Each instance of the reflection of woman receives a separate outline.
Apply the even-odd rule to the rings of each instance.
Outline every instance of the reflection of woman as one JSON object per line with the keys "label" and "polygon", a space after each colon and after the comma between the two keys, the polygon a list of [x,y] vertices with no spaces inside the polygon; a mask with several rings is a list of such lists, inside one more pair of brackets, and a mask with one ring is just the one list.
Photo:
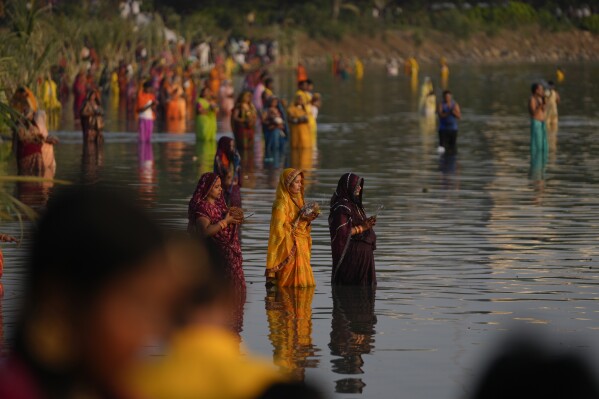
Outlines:
{"label": "reflection of woman", "polygon": [[374,254],[376,247],[376,236],[372,228],[376,222],[375,217],[367,218],[362,203],[362,197],[364,180],[352,173],[346,173],[340,179],[336,190],[331,200],[329,223],[333,261],[332,284],[349,285],[376,285]]}
{"label": "reflection of woman", "polygon": [[229,137],[222,137],[218,142],[217,150],[214,162],[214,172],[220,177],[223,187],[223,191],[226,204],[229,206],[242,207],[240,187],[242,183],[241,168],[241,158],[235,147],[235,143],[233,139]]}
{"label": "reflection of woman", "polygon": [[237,231],[239,223],[241,223],[243,216],[229,209],[225,203],[220,179],[216,173],[205,173],[200,179],[193,195],[189,203],[188,217],[189,221],[188,230],[193,233],[201,233],[210,238],[217,247],[224,259],[227,267],[227,273],[234,285],[244,292],[246,285],[242,265],[242,258],[241,247]]}
{"label": "reflection of woman", "polygon": [[[361,355],[370,353],[374,347],[375,324],[377,320],[374,314],[375,296],[375,288],[369,286],[363,287],[333,286],[333,306],[331,340],[329,346],[332,356],[340,357],[333,360],[332,372],[348,375],[363,374],[362,367],[364,363]],[[336,393],[361,393],[365,385],[360,378],[347,378],[336,382]]]}
{"label": "reflection of woman", "polygon": [[308,148],[312,146],[312,139],[309,121],[309,115],[306,109],[304,97],[300,95],[296,95],[293,105],[288,108],[288,119],[291,131],[291,148]]}
{"label": "reflection of woman", "polygon": [[297,286],[306,287],[315,285],[314,277],[310,263],[312,241],[310,236],[311,228],[311,222],[316,218],[315,214],[306,215],[301,211],[304,206],[303,173],[299,170],[290,168],[284,170],[280,177],[276,193],[276,198],[273,204],[268,249],[266,272],[267,281],[275,283],[280,286]]}
{"label": "reflection of woman", "polygon": [[244,91],[239,96],[232,111],[231,118],[231,122],[236,143],[238,148],[242,150],[250,148],[254,140],[255,130],[255,126],[257,119],[257,112],[252,102],[252,94],[248,91]]}
{"label": "reflection of woman", "polygon": [[317,363],[316,359],[309,360],[310,357],[314,357],[316,350],[311,338],[312,328],[311,315],[312,299],[314,295],[314,287],[301,288],[293,287],[279,287],[275,290],[269,291],[266,298],[266,310],[270,333],[269,338],[274,348],[273,352],[274,362],[283,372],[287,373],[294,379],[300,381],[304,380],[305,372],[305,367],[316,367]]}
{"label": "reflection of woman", "polygon": [[216,113],[218,111],[218,107],[212,99],[212,94],[209,88],[206,87],[201,90],[199,98],[197,99],[196,108],[196,112],[197,116],[196,121],[196,133],[198,141],[216,141],[217,126]]}

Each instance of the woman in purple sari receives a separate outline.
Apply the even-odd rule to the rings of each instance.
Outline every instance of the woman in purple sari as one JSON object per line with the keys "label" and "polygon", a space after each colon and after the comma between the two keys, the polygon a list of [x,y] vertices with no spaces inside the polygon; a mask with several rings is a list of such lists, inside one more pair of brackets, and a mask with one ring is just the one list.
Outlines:
{"label": "woman in purple sari", "polygon": [[331,199],[330,208],[329,224],[333,262],[332,285],[354,285],[369,286],[376,285],[374,254],[376,247],[376,236],[373,228],[376,223],[376,217],[367,218],[362,203],[362,195],[364,180],[352,173],[346,173],[340,178],[337,189]]}
{"label": "woman in purple sari", "polygon": [[228,206],[242,207],[241,194],[240,188],[242,183],[241,168],[241,158],[236,148],[234,139],[229,137],[222,137],[218,142],[216,155],[214,162],[214,171],[220,178],[222,183],[225,201]]}
{"label": "woman in purple sari", "polygon": [[243,217],[240,209],[233,210],[228,208],[225,202],[220,177],[214,173],[205,173],[201,177],[189,204],[188,215],[188,232],[193,233],[200,233],[209,238],[216,245],[224,260],[227,268],[226,272],[236,289],[245,293],[246,285],[242,264],[243,260],[239,238],[238,229]]}

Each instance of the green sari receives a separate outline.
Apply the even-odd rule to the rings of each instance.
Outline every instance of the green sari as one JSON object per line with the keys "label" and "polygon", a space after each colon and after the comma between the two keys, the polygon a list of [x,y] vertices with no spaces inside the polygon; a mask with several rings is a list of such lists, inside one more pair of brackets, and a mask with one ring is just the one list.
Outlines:
{"label": "green sari", "polygon": [[[196,136],[198,141],[216,141],[217,125],[217,121],[216,114],[215,110],[211,109],[209,101],[205,99],[200,97],[197,101],[197,109],[198,111],[196,117]],[[204,114],[199,113],[200,110],[207,110],[208,112]]]}

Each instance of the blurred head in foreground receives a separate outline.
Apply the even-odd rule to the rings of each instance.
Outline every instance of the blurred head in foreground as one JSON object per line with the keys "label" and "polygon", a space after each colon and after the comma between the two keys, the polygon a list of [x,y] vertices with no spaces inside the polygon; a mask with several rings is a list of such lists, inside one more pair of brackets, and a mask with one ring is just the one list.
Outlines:
{"label": "blurred head in foreground", "polygon": [[526,338],[507,343],[505,351],[500,352],[485,370],[471,397],[473,399],[556,399],[569,398],[584,399],[599,398],[599,390],[591,368],[578,354],[559,352],[540,345],[537,340]]}
{"label": "blurred head in foreground", "polygon": [[235,308],[234,287],[227,277],[225,266],[218,249],[202,237],[188,237],[171,237],[168,246],[168,261],[175,275],[178,295],[172,320],[172,328],[164,356],[146,358],[131,374],[131,389],[144,397],[156,399],[186,399],[190,398],[219,399],[298,398],[317,399],[321,396],[313,396],[314,390],[302,384],[288,384],[270,361],[255,357],[240,349],[239,337],[232,329]]}
{"label": "blurred head in foreground", "polygon": [[77,396],[118,397],[123,372],[137,357],[145,344],[161,331],[172,293],[172,278],[167,263],[165,240],[162,232],[132,200],[114,189],[86,186],[71,186],[56,192],[35,227],[26,270],[25,294],[11,355],[4,369],[0,371],[0,398],[4,392],[40,392],[42,397],[56,397],[67,398]]}

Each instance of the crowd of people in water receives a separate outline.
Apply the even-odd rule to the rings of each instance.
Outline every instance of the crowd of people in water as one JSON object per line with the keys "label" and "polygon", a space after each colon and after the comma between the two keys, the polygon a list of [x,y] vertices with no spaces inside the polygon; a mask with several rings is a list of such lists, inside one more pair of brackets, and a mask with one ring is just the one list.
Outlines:
{"label": "crowd of people in water", "polygon": [[[257,133],[263,134],[264,162],[276,164],[277,157],[289,148],[314,149],[317,144],[317,122],[322,99],[302,62],[296,68],[297,91],[289,105],[277,95],[273,77],[265,65],[275,52],[265,43],[246,67],[242,88],[237,94],[231,80],[234,67],[228,58],[214,57],[214,63],[181,66],[179,53],[151,60],[138,48],[136,65],[121,62],[112,70],[88,49],[89,67],[77,74],[70,90],[64,88],[64,76],[41,78],[37,97],[29,87],[19,87],[11,100],[16,113],[13,137],[19,175],[54,178],[56,170],[54,147],[59,141],[48,132],[49,120],[73,96],[73,115],[82,132],[84,152],[95,153],[104,143],[104,108],[111,97],[136,122],[140,146],[151,143],[157,118],[177,132],[185,132],[188,120],[194,119],[197,142],[216,142],[218,121],[224,121],[223,131],[232,133],[217,140],[212,171],[202,174],[188,204],[187,235],[165,233],[132,201],[100,186],[77,186],[61,190],[53,195],[35,226],[27,267],[26,294],[10,355],[0,371],[0,398],[130,397],[128,391],[150,398],[239,398],[322,397],[315,389],[299,384],[261,359],[240,355],[239,340],[247,287],[244,274],[241,230],[247,217],[242,204],[242,157],[254,147]],[[300,168],[287,168],[281,171],[273,201],[264,275],[267,288],[274,296],[288,286],[311,290],[316,285],[311,265],[313,221],[321,215],[320,204],[304,198],[305,174]],[[328,222],[332,260],[331,284],[340,296],[345,286],[375,287],[376,215],[367,215],[363,205],[364,179],[354,172],[341,175],[329,203]],[[427,118],[439,118],[439,155],[452,157],[457,151],[458,122],[462,117],[460,106],[448,89],[449,68],[445,59],[441,61],[442,98],[437,101],[432,79],[426,77],[420,89],[420,113]],[[546,126],[556,126],[559,95],[553,84],[535,83],[529,105],[531,120],[531,161],[547,154]],[[333,56],[333,75],[345,80],[350,69],[360,80],[365,72],[361,61]],[[151,337],[166,348],[166,356],[139,362],[138,354]],[[403,67],[408,76],[418,76],[418,62],[411,56]],[[233,54],[247,54],[239,40],[230,41]],[[398,63],[392,59],[387,66],[388,75],[397,75]],[[593,387],[584,375],[578,375],[584,387]],[[0,242],[15,241],[12,237],[0,235]],[[206,56],[200,48],[198,59]],[[0,277],[3,264],[0,252]]]}

